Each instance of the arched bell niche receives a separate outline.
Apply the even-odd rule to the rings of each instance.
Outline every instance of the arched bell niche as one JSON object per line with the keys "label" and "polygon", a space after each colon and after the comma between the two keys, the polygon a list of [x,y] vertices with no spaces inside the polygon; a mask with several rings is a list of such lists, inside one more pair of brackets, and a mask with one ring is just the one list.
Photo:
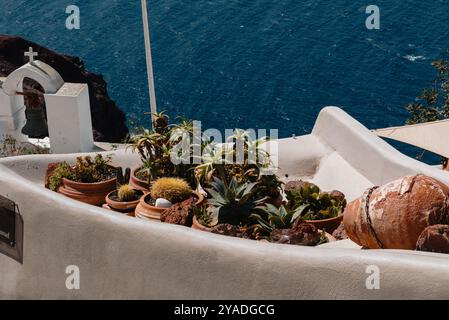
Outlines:
{"label": "arched bell niche", "polygon": [[42,139],[49,136],[48,130],[45,99],[44,94],[45,90],[38,82],[28,77],[23,78],[22,91],[17,91],[17,95],[22,95],[24,99],[25,111],[27,121],[25,125],[21,130],[22,133],[30,138]]}
{"label": "arched bell niche", "polygon": [[49,136],[47,125],[46,102],[45,94],[54,94],[64,85],[64,81],[58,72],[50,66],[40,61],[34,61],[33,63],[29,63],[16,70],[9,75],[3,84],[3,89],[5,93],[13,98],[13,102],[11,107],[13,115],[16,112],[22,112],[26,113],[27,121],[21,129],[24,134],[31,138],[43,138]]}

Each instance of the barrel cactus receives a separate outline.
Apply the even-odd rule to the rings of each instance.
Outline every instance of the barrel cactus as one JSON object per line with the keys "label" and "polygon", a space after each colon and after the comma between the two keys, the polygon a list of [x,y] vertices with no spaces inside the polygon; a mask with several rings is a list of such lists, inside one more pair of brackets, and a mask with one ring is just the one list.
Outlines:
{"label": "barrel cactus", "polygon": [[155,199],[162,198],[167,200],[174,204],[181,202],[187,199],[191,196],[193,191],[185,180],[178,178],[161,178],[152,183],[151,194],[152,198]]}
{"label": "barrel cactus", "polygon": [[124,185],[122,185],[118,190],[118,197],[121,202],[129,202],[134,200],[136,195],[135,192],[135,191],[130,185],[126,184]]}

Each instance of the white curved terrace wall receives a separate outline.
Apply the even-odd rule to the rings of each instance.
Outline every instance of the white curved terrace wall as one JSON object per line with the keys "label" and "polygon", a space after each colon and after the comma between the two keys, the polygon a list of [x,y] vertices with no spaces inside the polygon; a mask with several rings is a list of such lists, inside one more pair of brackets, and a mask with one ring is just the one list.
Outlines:
{"label": "white curved terrace wall", "polygon": [[[162,299],[276,299],[355,298],[362,299],[449,298],[449,257],[445,255],[406,251],[345,249],[331,246],[313,248],[271,244],[216,235],[179,226],[143,221],[80,203],[44,189],[41,183],[47,164],[56,160],[72,160],[75,155],[18,157],[0,160],[0,193],[17,202],[25,223],[24,262],[20,264],[0,254],[0,298],[69,299],[113,298]],[[394,151],[340,110],[332,108],[322,112],[313,135],[281,141],[281,165],[284,171],[299,176],[304,172],[316,178],[333,162],[339,157],[375,182],[394,178],[398,175],[424,169],[438,176],[438,170],[424,165],[413,167],[416,162]],[[65,270],[68,265],[76,265],[81,269],[81,290],[68,290],[65,285],[66,277]],[[366,146],[361,152],[372,155],[372,171],[382,173],[381,179],[369,172],[369,166],[359,162],[361,157],[352,155],[341,139],[347,139],[353,147]],[[374,264],[380,268],[380,290],[368,290],[365,285],[367,277],[366,267]],[[138,165],[137,155],[122,151],[115,151],[114,161],[120,165]],[[335,130],[325,129],[323,121],[331,123]],[[394,160],[393,154],[400,156],[399,161]]]}
{"label": "white curved terrace wall", "polygon": [[378,137],[373,133],[342,110],[336,107],[326,107],[320,113],[312,133],[320,142],[334,150],[352,166],[356,170],[374,184],[381,185],[398,178],[411,174],[422,173],[433,177],[449,185],[449,173],[428,165],[406,156],[398,151],[386,142]]}

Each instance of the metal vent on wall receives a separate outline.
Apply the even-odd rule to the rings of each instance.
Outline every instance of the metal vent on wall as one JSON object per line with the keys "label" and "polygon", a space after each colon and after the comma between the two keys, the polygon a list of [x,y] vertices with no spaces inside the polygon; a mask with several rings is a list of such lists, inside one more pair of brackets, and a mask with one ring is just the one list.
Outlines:
{"label": "metal vent on wall", "polygon": [[0,253],[10,257],[23,264],[23,220],[20,214],[19,209],[15,202],[5,197],[0,195]]}

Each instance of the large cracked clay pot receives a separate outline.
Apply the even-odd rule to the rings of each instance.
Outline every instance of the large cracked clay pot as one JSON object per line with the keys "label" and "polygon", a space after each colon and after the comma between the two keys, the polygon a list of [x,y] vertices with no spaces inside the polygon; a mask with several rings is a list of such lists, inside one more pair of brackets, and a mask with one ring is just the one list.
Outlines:
{"label": "large cracked clay pot", "polygon": [[389,183],[383,186],[367,190],[362,197],[352,202],[346,207],[343,220],[346,233],[351,240],[363,247],[373,249],[404,249],[415,250],[417,239],[426,227],[437,224],[444,224],[448,222],[448,201],[449,187],[435,179],[422,175],[416,176],[408,176]]}

